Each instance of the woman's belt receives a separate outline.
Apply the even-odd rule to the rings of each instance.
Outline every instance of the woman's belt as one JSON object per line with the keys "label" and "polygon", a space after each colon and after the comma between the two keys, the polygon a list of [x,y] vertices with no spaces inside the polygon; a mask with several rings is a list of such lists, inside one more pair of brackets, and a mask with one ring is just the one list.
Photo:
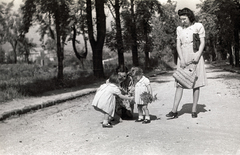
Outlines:
{"label": "woman's belt", "polygon": [[188,46],[193,45],[193,42],[189,42],[187,43],[183,43],[182,42],[181,47],[185,47]]}

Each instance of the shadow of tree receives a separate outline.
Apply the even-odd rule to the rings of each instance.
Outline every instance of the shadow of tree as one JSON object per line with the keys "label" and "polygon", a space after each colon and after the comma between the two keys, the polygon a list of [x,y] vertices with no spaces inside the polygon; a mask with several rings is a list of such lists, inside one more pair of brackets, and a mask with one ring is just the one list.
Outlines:
{"label": "shadow of tree", "polygon": [[[183,105],[181,110],[179,111],[178,112],[178,117],[186,113],[187,113],[191,114],[192,110],[192,108],[193,104],[191,103],[187,103]],[[198,104],[197,107],[197,114],[201,112],[205,112],[208,110],[205,109],[206,105],[202,104]]]}

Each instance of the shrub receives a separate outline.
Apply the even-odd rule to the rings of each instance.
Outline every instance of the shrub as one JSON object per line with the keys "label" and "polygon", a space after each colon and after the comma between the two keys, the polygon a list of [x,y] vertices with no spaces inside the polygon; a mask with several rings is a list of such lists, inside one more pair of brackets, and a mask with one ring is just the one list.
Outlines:
{"label": "shrub", "polygon": [[57,68],[52,68],[45,66],[40,66],[32,64],[4,64],[0,66],[0,102],[5,102],[14,99],[18,98],[22,98],[32,96],[38,96],[45,92],[65,88],[76,87],[92,83],[99,80],[93,77],[91,69],[84,70],[79,68],[70,68],[64,71],[64,79],[60,81],[56,78],[57,72]]}

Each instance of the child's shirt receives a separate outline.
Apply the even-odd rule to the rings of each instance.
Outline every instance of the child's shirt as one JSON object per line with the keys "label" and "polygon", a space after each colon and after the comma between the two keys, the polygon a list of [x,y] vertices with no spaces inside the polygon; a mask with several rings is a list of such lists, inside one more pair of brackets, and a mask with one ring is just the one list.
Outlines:
{"label": "child's shirt", "polygon": [[136,104],[142,104],[140,105],[144,104],[142,100],[141,99],[140,95],[144,92],[149,92],[147,88],[148,85],[150,85],[150,80],[144,76],[142,76],[142,78],[136,83],[135,88],[135,100]]}

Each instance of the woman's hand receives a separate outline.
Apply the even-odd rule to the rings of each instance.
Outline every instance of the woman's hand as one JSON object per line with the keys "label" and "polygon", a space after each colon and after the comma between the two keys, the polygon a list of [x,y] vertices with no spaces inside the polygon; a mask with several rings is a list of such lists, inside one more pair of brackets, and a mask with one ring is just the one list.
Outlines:
{"label": "woman's hand", "polygon": [[201,52],[197,51],[195,56],[192,61],[192,63],[193,63],[197,64],[199,61],[201,55],[198,54]]}
{"label": "woman's hand", "polygon": [[185,68],[187,64],[185,64],[187,63],[183,60],[180,61],[180,66],[181,68]]}

